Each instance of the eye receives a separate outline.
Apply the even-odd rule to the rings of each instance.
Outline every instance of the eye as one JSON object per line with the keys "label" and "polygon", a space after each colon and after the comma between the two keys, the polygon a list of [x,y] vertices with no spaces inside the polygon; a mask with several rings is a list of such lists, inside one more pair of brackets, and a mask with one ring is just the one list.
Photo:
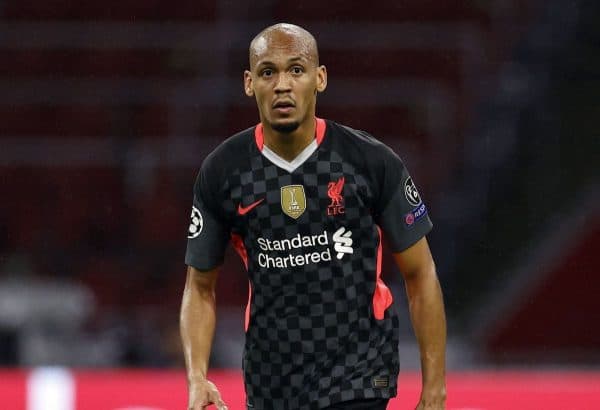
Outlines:
{"label": "eye", "polygon": [[260,74],[263,77],[269,77],[273,75],[273,70],[269,68],[265,68],[267,69],[262,70]]}
{"label": "eye", "polygon": [[291,70],[293,74],[294,74],[298,75],[303,73],[304,71],[303,67],[299,66],[293,66]]}

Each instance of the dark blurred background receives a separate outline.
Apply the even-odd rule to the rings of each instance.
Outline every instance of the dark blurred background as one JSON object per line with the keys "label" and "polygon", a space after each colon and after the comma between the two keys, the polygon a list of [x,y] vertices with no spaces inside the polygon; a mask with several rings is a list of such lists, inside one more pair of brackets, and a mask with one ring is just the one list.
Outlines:
{"label": "dark blurred background", "polygon": [[[491,366],[600,365],[600,165],[600,1],[471,0],[378,2],[371,5],[346,0],[289,2],[266,0],[242,3],[227,0],[83,2],[63,0],[34,1],[0,0],[0,365],[135,366],[182,367],[178,328],[178,310],[185,277],[184,254],[194,178],[205,155],[230,134],[259,122],[254,101],[244,96],[242,85],[249,41],[263,28],[281,20],[302,25],[317,37],[330,84],[318,102],[318,115],[365,130],[387,143],[403,158],[428,205],[435,227],[429,237],[445,294],[449,324],[449,368]],[[219,322],[213,357],[214,366],[240,367],[247,280],[240,260],[230,251],[218,285]],[[404,369],[419,365],[399,274],[386,254],[384,278],[392,286],[403,323],[401,350]]]}

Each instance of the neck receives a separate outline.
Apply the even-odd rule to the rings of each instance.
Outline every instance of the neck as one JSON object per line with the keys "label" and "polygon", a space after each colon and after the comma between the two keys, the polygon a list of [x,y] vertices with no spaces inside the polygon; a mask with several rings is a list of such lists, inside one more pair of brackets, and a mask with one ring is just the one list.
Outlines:
{"label": "neck", "polygon": [[282,133],[272,129],[271,127],[263,123],[263,132],[265,145],[279,156],[289,162],[293,160],[314,140],[316,131],[316,119],[311,121],[307,121],[299,126],[296,130],[290,133]]}

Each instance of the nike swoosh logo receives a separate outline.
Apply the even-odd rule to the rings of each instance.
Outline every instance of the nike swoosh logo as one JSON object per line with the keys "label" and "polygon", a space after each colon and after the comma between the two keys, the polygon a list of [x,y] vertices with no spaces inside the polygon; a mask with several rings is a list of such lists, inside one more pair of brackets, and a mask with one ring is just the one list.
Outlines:
{"label": "nike swoosh logo", "polygon": [[264,198],[262,198],[257,201],[252,203],[249,205],[245,207],[240,203],[238,204],[238,208],[237,210],[239,215],[242,216],[246,214],[261,203],[262,201],[263,203]]}

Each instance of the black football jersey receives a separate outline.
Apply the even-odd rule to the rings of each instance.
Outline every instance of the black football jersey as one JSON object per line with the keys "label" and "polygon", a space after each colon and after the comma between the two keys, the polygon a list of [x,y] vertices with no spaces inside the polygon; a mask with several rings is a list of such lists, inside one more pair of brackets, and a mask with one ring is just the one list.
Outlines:
{"label": "black football jersey", "polygon": [[243,131],[226,140],[206,158],[196,179],[185,263],[200,270],[209,270],[222,265],[226,244],[231,242],[246,265],[250,286],[249,300],[246,312],[246,337],[243,362],[248,409],[317,409],[348,400],[367,398],[388,398],[396,395],[398,368],[398,314],[391,308],[392,296],[381,277],[382,234],[394,253],[408,248],[428,233],[432,226],[427,211],[402,161],[391,149],[368,134],[331,121],[317,119],[315,140],[292,162],[284,160],[264,145],[261,124]]}

